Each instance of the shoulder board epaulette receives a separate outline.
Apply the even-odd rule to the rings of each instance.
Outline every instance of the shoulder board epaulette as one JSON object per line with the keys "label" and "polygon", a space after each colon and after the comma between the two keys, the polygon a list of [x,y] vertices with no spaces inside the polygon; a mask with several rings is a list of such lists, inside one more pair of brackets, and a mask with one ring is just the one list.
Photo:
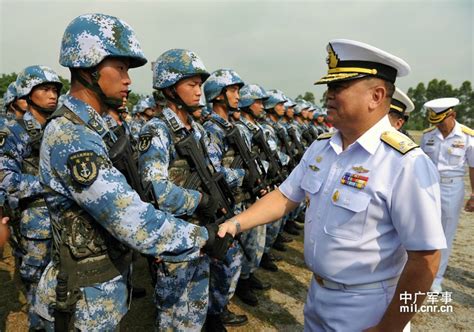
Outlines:
{"label": "shoulder board epaulette", "polygon": [[461,125],[462,132],[468,135],[473,136],[474,136],[474,130],[464,125]]}
{"label": "shoulder board epaulette", "polygon": [[434,126],[431,127],[424,130],[423,129],[423,133],[427,133],[432,131],[437,128]]}
{"label": "shoulder board epaulette", "polygon": [[382,133],[380,138],[383,142],[387,144],[399,152],[403,155],[416,148],[420,147],[405,135],[397,131],[386,131]]}
{"label": "shoulder board epaulette", "polygon": [[331,138],[334,134],[334,132],[330,132],[332,133],[326,133],[320,134],[317,138],[317,140],[322,140]]}

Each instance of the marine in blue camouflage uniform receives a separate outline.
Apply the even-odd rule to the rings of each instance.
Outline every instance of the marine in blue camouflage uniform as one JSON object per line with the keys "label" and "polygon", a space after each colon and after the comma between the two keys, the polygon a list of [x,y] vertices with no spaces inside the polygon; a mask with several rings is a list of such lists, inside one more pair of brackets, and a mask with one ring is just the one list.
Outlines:
{"label": "marine in blue camouflage uniform", "polygon": [[[194,138],[196,146],[201,146],[201,139],[209,146],[208,138],[202,126],[191,118],[191,114],[199,105],[202,83],[209,75],[199,57],[193,52],[181,49],[174,49],[164,52],[156,61],[153,68],[153,88],[161,90],[169,105],[164,108],[159,116],[153,118],[144,125],[140,133],[138,146],[140,153],[139,163],[140,175],[143,181],[152,185],[160,209],[187,220],[197,225],[203,225],[214,221],[205,219],[198,213],[204,209],[211,207],[207,203],[211,198],[206,193],[200,193],[199,188],[186,185],[193,172],[187,160],[177,153],[176,144],[189,135]],[[162,330],[185,331],[200,331],[206,319],[209,293],[209,257],[205,255],[189,261],[176,261],[175,257],[163,255],[156,267],[155,301],[158,309],[155,329]],[[202,162],[209,164],[208,159]]]}
{"label": "marine in blue camouflage uniform", "polygon": [[[290,141],[287,132],[282,123],[281,119],[285,113],[285,108],[284,104],[287,100],[286,96],[281,91],[272,89],[274,90],[267,90],[269,97],[264,103],[265,112],[267,116],[265,121],[261,121],[262,126],[268,137],[273,137],[268,141],[271,149],[274,143],[282,163],[290,172],[294,164],[294,160],[292,160],[285,147],[285,140],[288,144]],[[289,216],[285,216],[282,220],[271,224],[266,224],[267,232],[265,248],[265,253],[270,254],[270,249],[273,247],[278,250],[283,251],[287,251],[284,242],[289,242],[292,241],[281,233],[288,217]]]}
{"label": "marine in blue camouflage uniform", "polygon": [[[86,14],[75,18],[66,29],[61,46],[60,63],[72,71],[71,91],[64,101],[64,106],[55,113],[45,129],[41,147],[40,166],[41,181],[45,189],[53,230],[53,258],[41,278],[37,292],[36,312],[52,323],[54,315],[61,318],[64,311],[73,310],[74,326],[80,330],[116,330],[122,317],[127,311],[127,278],[130,264],[128,247],[157,258],[165,253],[181,261],[192,260],[200,256],[210,234],[205,228],[190,224],[154,208],[152,204],[144,203],[127,182],[127,178],[113,166],[109,158],[108,143],[116,140],[100,115],[111,107],[118,107],[128,92],[128,87],[131,83],[127,69],[144,65],[146,60],[133,31],[129,25],[116,17],[102,14]],[[58,310],[53,313],[53,302]],[[64,323],[63,318],[56,323]]]}
{"label": "marine in blue camouflage uniform", "polygon": [[42,134],[41,124],[45,123],[47,117],[56,109],[58,98],[62,85],[56,73],[50,68],[43,66],[31,66],[24,69],[18,76],[15,83],[16,89],[16,98],[26,101],[28,110],[21,119],[10,120],[6,128],[6,136],[0,149],[0,168],[2,172],[1,186],[6,192],[8,196],[14,196],[18,201],[18,207],[20,214],[19,224],[20,248],[15,248],[21,262],[19,269],[20,276],[27,290],[27,299],[30,306],[28,311],[30,329],[35,330],[43,328],[42,320],[33,311],[37,285],[43,272],[50,260],[51,237],[52,238],[49,213],[44,198],[44,191],[39,180],[39,151]]}
{"label": "marine in blue camouflage uniform", "polygon": [[[237,285],[236,294],[243,302],[254,306],[258,304],[258,298],[253,291],[255,289],[265,290],[271,287],[270,283],[259,280],[254,273],[258,268],[264,252],[266,233],[266,226],[263,225],[242,233],[242,240],[246,253],[251,259],[250,261],[244,257],[239,281]],[[261,159],[260,149],[256,146],[253,138],[255,133],[263,130],[254,118],[263,117],[263,101],[268,98],[265,90],[259,86],[254,84],[242,86],[239,92],[240,96],[239,104],[239,108],[242,114],[239,119],[235,124],[244,138],[247,145],[254,155]],[[267,173],[269,165],[266,160],[260,160],[266,173],[261,174],[263,180]],[[245,208],[255,202],[253,201],[247,201]]]}
{"label": "marine in blue camouflage uniform", "polygon": [[[208,120],[203,124],[210,137],[209,157],[216,170],[224,174],[226,181],[233,190],[236,203],[236,214],[239,208],[243,208],[241,204],[247,198],[241,188],[246,174],[244,169],[231,167],[236,152],[231,147],[226,137],[226,130],[233,128],[229,118],[229,111],[238,109],[239,89],[245,84],[235,71],[226,69],[219,69],[212,73],[204,85],[204,91],[207,102],[214,106]],[[239,245],[235,245],[228,253],[227,262],[231,262],[230,266],[216,261],[211,261],[210,297],[208,321],[219,319],[224,310],[234,293],[241,270],[242,254]],[[224,322],[228,317],[224,317]]]}

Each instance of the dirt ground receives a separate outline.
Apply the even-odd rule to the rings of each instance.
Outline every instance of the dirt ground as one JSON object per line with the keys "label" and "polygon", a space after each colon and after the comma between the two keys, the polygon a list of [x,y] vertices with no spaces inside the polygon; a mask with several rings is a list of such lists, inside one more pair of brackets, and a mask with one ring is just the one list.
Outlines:
{"label": "dirt ground", "polygon": [[[262,279],[272,282],[272,289],[259,293],[260,304],[256,307],[247,306],[235,297],[230,306],[233,311],[246,314],[249,318],[249,324],[238,328],[229,328],[228,331],[302,331],[304,322],[303,315],[303,308],[311,275],[305,266],[303,258],[303,236],[301,235],[288,245],[288,251],[283,253],[278,252],[284,259],[278,263],[279,271],[274,273],[260,269],[256,274]],[[474,321],[474,273],[472,268],[474,264],[472,239],[474,239],[474,214],[467,214],[463,210],[444,282],[444,291],[452,292],[452,313],[418,313],[412,321],[412,331],[473,331]],[[13,258],[11,254],[11,248],[7,246],[0,253],[0,331],[27,331],[26,301],[23,290],[18,279]],[[121,325],[121,331],[153,331],[154,307],[152,297],[152,290],[150,280],[144,260],[140,260],[137,265],[134,280],[134,284],[147,288],[147,297],[134,301],[129,312],[124,319]],[[466,176],[466,188],[470,187]]]}

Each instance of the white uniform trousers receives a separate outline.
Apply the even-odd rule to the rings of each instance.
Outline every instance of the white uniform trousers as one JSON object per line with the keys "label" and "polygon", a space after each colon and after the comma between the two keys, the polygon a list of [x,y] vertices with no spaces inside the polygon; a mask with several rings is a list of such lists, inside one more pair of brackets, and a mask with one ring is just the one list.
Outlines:
{"label": "white uniform trousers", "polygon": [[330,289],[323,287],[318,284],[313,276],[304,309],[304,332],[335,331],[339,332],[354,331],[360,332],[379,323],[393,297],[397,285],[395,285],[372,289]]}
{"label": "white uniform trousers", "polygon": [[463,177],[441,177],[440,183],[442,211],[442,224],[447,243],[447,249],[443,249],[441,252],[441,259],[440,266],[433,284],[433,288],[440,288],[443,280],[443,277],[446,270],[454,239],[464,198],[464,181]]}

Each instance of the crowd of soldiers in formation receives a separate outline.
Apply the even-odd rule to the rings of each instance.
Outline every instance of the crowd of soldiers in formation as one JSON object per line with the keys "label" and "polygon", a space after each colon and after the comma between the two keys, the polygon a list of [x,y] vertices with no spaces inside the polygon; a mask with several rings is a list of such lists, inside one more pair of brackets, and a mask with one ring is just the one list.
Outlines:
{"label": "crowd of soldiers in formation", "polygon": [[[205,225],[237,213],[279,185],[301,158],[307,147],[319,136],[331,131],[323,109],[305,100],[294,101],[278,90],[266,90],[255,84],[246,84],[234,70],[218,70],[209,75],[201,64],[195,66],[197,55],[187,50],[175,49],[162,54],[154,69],[154,94],[140,99],[128,113],[125,94],[121,103],[109,104],[102,117],[107,127],[101,129],[113,133],[119,141],[123,138],[128,141],[128,153],[138,174],[125,174],[130,185],[139,193],[142,200],[154,203],[155,207],[198,225]],[[47,124],[63,107],[64,102],[69,109],[68,94],[59,96],[62,86],[56,73],[48,67],[35,65],[25,68],[9,86],[3,98],[3,110],[0,120],[0,137],[1,197],[2,215],[10,215],[11,241],[18,261],[21,278],[26,287],[30,306],[29,321],[31,329],[47,328],[44,318],[35,308],[36,291],[41,277],[51,260],[54,235],[40,177],[40,141],[48,141],[43,131]],[[173,257],[149,258],[150,271],[156,287],[157,312],[156,329],[200,329],[204,323],[207,331],[225,330],[224,324],[229,326],[246,324],[248,317],[230,312],[227,305],[234,292],[244,302],[252,306],[259,305],[256,289],[265,290],[271,287],[269,283],[258,279],[254,271],[259,267],[276,272],[279,256],[272,253],[270,249],[286,251],[285,243],[293,241],[287,234],[298,235],[304,221],[303,206],[278,222],[246,232],[229,249],[222,265],[209,269],[208,261],[199,273],[200,263],[191,263],[185,259],[178,261]],[[77,155],[78,166],[72,166],[74,180],[84,185],[94,181],[94,167],[98,166]],[[158,86],[173,86],[189,79],[198,87],[190,96],[199,99],[199,103],[187,103],[188,97]],[[189,135],[194,136],[205,152],[189,158],[177,145]],[[209,170],[214,186],[206,186],[196,174],[205,171],[196,164],[196,157]],[[171,83],[167,81],[168,69],[185,68]],[[91,240],[79,228],[73,240],[78,242]],[[227,204],[222,205],[212,190],[219,190]],[[144,289],[134,286],[133,297],[142,296]],[[96,119],[88,123],[97,130],[101,122]],[[232,128],[237,128],[237,140],[231,138]],[[139,176],[140,193],[132,178]],[[91,326],[91,328],[108,329],[107,325]],[[215,179],[224,174],[225,181]],[[145,183],[151,183],[147,190]]]}

